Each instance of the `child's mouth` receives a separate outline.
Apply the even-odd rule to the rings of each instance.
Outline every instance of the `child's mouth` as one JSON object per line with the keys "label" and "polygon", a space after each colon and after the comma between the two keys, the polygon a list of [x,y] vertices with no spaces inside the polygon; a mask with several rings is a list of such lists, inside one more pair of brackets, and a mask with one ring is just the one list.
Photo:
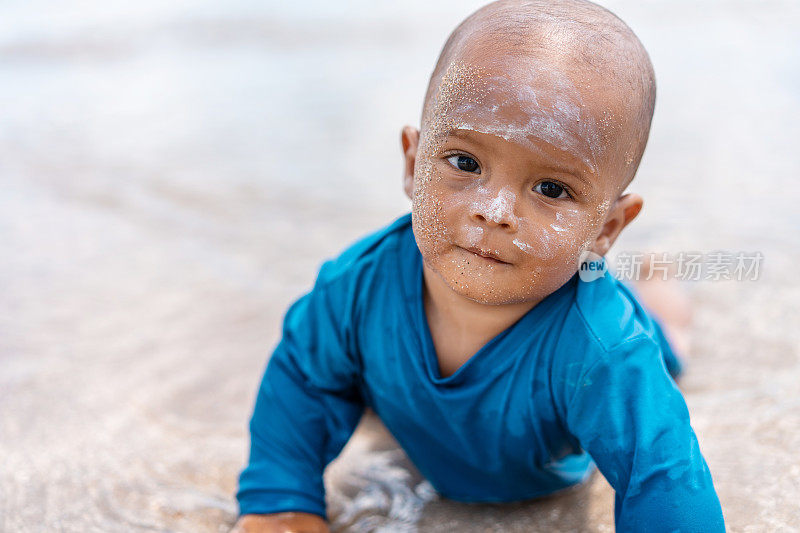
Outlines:
{"label": "child's mouth", "polygon": [[499,256],[494,252],[490,250],[483,250],[479,248],[475,247],[469,247],[465,248],[461,247],[465,250],[471,253],[488,261],[499,264],[511,264],[499,258]]}

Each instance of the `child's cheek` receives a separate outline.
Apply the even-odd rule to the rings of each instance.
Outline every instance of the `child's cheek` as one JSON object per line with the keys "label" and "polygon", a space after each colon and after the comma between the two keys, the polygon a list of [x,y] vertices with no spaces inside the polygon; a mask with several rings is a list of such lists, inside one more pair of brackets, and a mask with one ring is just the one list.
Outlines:
{"label": "child's cheek", "polygon": [[412,206],[412,226],[419,248],[426,260],[430,260],[443,252],[447,241],[447,227],[445,213],[439,190],[441,181],[441,177],[435,170],[429,158],[418,158],[415,170],[415,182]]}
{"label": "child's cheek", "polygon": [[544,220],[524,220],[521,225],[520,237],[514,240],[514,244],[531,258],[531,263],[537,266],[531,269],[531,278],[537,278],[544,272],[553,275],[570,275],[577,269],[579,258],[583,252],[592,246],[605,213],[605,207],[594,212],[575,209],[563,209]]}

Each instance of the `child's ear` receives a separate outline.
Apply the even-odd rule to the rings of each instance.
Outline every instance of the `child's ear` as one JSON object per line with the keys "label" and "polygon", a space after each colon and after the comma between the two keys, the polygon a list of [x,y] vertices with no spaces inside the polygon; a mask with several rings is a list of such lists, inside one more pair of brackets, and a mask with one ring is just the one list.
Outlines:
{"label": "child's ear", "polygon": [[418,129],[411,126],[404,126],[401,132],[401,142],[404,158],[404,169],[403,184],[406,195],[413,200],[414,180],[414,170],[420,133]]}
{"label": "child's ear", "polygon": [[614,243],[621,232],[641,211],[643,204],[643,198],[637,194],[629,193],[618,198],[611,208],[607,216],[603,226],[591,249],[594,252],[599,255],[605,255]]}

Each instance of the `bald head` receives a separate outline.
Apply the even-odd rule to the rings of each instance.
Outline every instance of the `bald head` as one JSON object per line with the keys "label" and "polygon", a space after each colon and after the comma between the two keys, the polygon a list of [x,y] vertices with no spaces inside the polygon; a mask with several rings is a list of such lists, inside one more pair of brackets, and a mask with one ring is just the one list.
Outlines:
{"label": "bald head", "polygon": [[602,101],[609,111],[607,124],[602,124],[607,142],[621,142],[625,144],[621,151],[620,188],[624,189],[634,176],[646,146],[655,103],[656,86],[653,68],[646,50],[630,28],[610,11],[586,0],[500,0],[478,10],[461,23],[448,38],[431,77],[426,95],[422,124],[423,131],[431,115],[432,105],[444,75],[453,64],[468,58],[485,60],[503,56],[531,58],[531,68],[546,63],[567,74],[573,84],[582,92]]}

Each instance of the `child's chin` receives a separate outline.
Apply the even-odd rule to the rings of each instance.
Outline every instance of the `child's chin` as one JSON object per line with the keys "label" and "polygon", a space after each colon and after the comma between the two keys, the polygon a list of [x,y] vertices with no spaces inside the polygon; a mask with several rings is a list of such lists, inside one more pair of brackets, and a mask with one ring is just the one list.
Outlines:
{"label": "child's chin", "polygon": [[531,299],[530,295],[517,293],[504,286],[491,285],[474,281],[466,284],[453,281],[450,284],[452,290],[465,297],[473,301],[486,305],[500,305],[515,304],[525,302]]}

